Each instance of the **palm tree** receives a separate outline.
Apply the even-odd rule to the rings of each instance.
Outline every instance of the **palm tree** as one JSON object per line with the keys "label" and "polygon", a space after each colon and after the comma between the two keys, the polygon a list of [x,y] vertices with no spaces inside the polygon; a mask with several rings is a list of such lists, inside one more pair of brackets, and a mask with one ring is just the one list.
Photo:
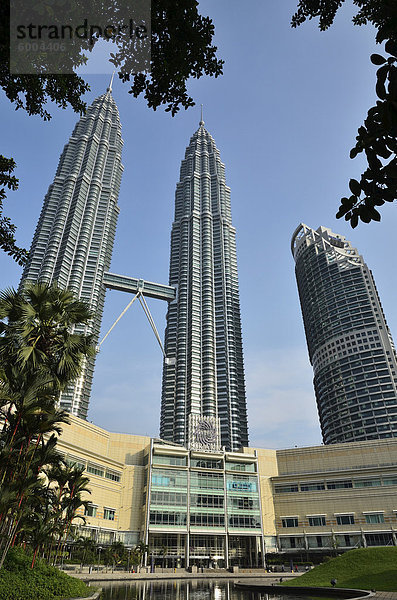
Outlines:
{"label": "palm tree", "polygon": [[[56,450],[56,433],[61,433],[60,425],[68,420],[67,414],[57,407],[59,394],[69,382],[79,375],[84,360],[95,353],[91,337],[77,332],[76,328],[89,322],[92,316],[86,304],[75,299],[70,291],[60,289],[56,284],[28,283],[21,291],[7,290],[0,294],[0,414],[3,418],[3,426],[0,436],[0,482],[2,497],[0,504],[0,569],[10,546],[16,539],[24,526],[26,532],[29,527],[25,517],[34,504],[36,514],[32,514],[42,533],[52,531],[51,540],[57,527],[63,523],[58,538],[60,545],[71,524],[77,509],[82,503],[81,493],[86,490],[87,479],[77,482],[82,473],[70,472],[71,486],[51,509],[43,513],[38,504],[32,501],[32,490],[42,485],[39,480],[45,466],[59,462],[60,458]],[[42,537],[40,543],[32,542],[35,552],[45,544]]]}
{"label": "palm tree", "polygon": [[148,551],[149,549],[148,545],[146,545],[141,539],[141,542],[140,540],[135,548],[135,552],[139,555],[140,558],[139,563],[141,564],[143,559],[145,555]]}
{"label": "palm tree", "polygon": [[87,305],[83,302],[76,299],[70,291],[61,289],[55,284],[39,283],[26,283],[23,289],[19,291],[9,289],[0,294],[0,336],[0,365],[9,365],[9,360],[12,356],[12,364],[31,372],[41,371],[49,375],[55,389],[63,389],[68,383],[79,375],[83,359],[96,354],[92,343],[92,336],[74,333],[75,326],[89,323],[92,315]]}
{"label": "palm tree", "polygon": [[55,565],[59,553],[62,553],[64,545],[67,541],[71,531],[72,524],[75,519],[82,519],[85,523],[85,518],[77,513],[78,509],[82,507],[86,508],[88,501],[83,499],[83,494],[91,492],[87,486],[89,482],[89,478],[82,475],[84,470],[73,465],[71,466],[65,466],[64,473],[60,470],[61,479],[59,481],[63,482],[65,479],[64,475],[67,476],[67,487],[63,486],[63,494],[59,496],[60,507],[62,515],[62,528],[60,537],[59,537],[57,550],[54,561]]}
{"label": "palm tree", "polygon": [[95,555],[96,543],[90,538],[84,537],[80,537],[75,543],[75,547],[80,549],[82,552],[81,563],[81,567],[83,567],[85,563],[86,558],[89,560],[86,562],[93,562]]}

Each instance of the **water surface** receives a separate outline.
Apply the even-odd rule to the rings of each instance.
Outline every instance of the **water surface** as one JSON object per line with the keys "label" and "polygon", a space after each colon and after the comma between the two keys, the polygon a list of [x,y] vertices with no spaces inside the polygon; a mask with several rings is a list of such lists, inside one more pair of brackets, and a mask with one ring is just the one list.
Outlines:
{"label": "water surface", "polygon": [[[101,600],[311,600],[307,597],[272,595],[262,592],[247,590],[235,589],[233,581],[207,579],[209,580],[174,580],[152,581],[140,581],[124,583],[118,582],[100,582],[103,590]],[[324,598],[320,600],[328,600]]]}

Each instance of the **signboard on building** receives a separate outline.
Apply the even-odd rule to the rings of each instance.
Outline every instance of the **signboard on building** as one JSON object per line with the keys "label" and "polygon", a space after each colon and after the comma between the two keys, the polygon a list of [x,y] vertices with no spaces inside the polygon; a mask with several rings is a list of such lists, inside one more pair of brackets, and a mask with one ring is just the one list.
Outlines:
{"label": "signboard on building", "polygon": [[220,429],[219,420],[215,417],[191,414],[189,417],[189,425],[188,446],[190,450],[196,450],[209,452],[221,450],[220,443]]}

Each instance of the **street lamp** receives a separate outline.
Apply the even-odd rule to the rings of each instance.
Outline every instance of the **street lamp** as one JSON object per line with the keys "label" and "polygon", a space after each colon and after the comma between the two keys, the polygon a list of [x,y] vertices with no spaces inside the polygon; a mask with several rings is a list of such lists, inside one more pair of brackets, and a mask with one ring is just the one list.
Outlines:
{"label": "street lamp", "polygon": [[128,551],[128,557],[127,568],[127,572],[129,572],[130,568],[130,562],[131,548],[129,548]]}
{"label": "street lamp", "polygon": [[99,572],[100,556],[101,550],[102,552],[102,548],[100,545],[98,548],[98,559],[97,568],[97,572]]}

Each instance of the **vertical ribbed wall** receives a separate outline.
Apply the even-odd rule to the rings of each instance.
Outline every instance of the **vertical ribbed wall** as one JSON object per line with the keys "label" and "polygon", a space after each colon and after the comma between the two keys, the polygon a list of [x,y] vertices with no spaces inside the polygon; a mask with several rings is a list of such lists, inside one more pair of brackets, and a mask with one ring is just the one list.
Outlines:
{"label": "vertical ribbed wall", "polygon": [[302,224],[296,230],[292,239],[292,251],[296,264],[296,275],[309,353],[314,372],[314,384],[324,443],[338,443],[392,437],[397,436],[397,363],[394,345],[385,318],[372,274],[355,248],[343,237],[324,227],[314,230]]}
{"label": "vertical ribbed wall", "polygon": [[[30,250],[29,261],[24,271],[21,283],[28,280],[57,281],[60,287],[68,288],[88,303],[95,314],[93,320],[84,330],[98,340],[105,297],[105,289],[102,282],[103,272],[109,270],[119,209],[117,202],[123,168],[121,163],[122,141],[118,110],[110,91],[97,98],[77,124],[61,155],[55,178],[48,190]],[[80,378],[61,395],[60,403],[61,407],[82,418],[86,418],[87,414],[95,359],[91,359],[86,365]]]}
{"label": "vertical ribbed wall", "polygon": [[165,350],[168,358],[175,358],[175,365],[164,363],[160,434],[163,439],[187,444],[188,418],[191,413],[220,418],[222,445],[232,451],[248,444],[247,421],[236,253],[235,230],[231,223],[230,190],[226,185],[224,167],[214,141],[201,122],[198,130],[192,137],[181,166],[180,179],[177,184],[175,200],[175,216],[171,235],[170,284],[178,287],[177,300],[169,305],[165,338]]}

